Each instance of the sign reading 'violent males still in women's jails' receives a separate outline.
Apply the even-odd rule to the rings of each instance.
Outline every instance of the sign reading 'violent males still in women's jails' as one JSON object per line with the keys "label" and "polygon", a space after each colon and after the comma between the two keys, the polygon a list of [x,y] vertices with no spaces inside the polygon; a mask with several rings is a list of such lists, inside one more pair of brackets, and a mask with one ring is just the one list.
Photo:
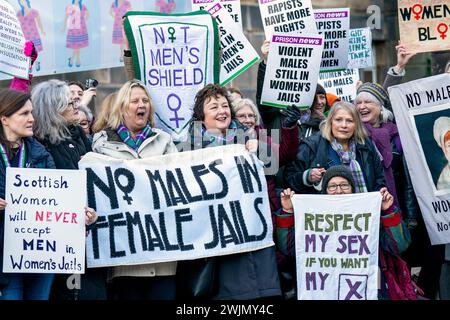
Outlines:
{"label": "sign reading 'violent males still in women's jails'", "polygon": [[334,94],[341,98],[342,100],[350,102],[356,98],[356,85],[359,80],[359,74],[358,69],[354,69],[350,70],[346,70],[333,72],[323,72],[319,74],[319,83],[324,87],[326,92],[329,92]]}
{"label": "sign reading 'violent males still in women's jails'", "polygon": [[3,73],[21,78],[28,79],[30,59],[24,55],[23,50],[24,50],[25,40],[19,21],[12,6],[4,0],[0,0],[0,73]]}
{"label": "sign reading 'violent males still in women's jails'", "polygon": [[80,168],[87,169],[88,204],[96,207],[99,217],[96,224],[92,225],[87,241],[87,258],[89,267],[107,266],[175,261],[230,254],[256,250],[273,245],[271,216],[263,167],[255,155],[248,154],[243,145],[230,145],[214,148],[213,152],[209,149],[205,149],[136,160],[118,160],[93,153],[87,154],[80,162]]}
{"label": "sign reading 'violent males still in women's jails'", "polygon": [[221,58],[220,85],[224,85],[228,83],[250,67],[259,60],[259,56],[236,22],[234,22],[227,10],[223,5],[221,1],[217,0],[206,10],[217,20],[220,34]]}
{"label": "sign reading 'violent males still in women's jails'", "polygon": [[314,99],[319,72],[323,45],[323,38],[320,34],[314,37],[292,36],[285,36],[278,34],[273,34],[269,49],[269,54],[262,92],[261,100],[261,104],[277,107],[286,107],[293,104],[300,108],[306,109],[310,107]]}
{"label": "sign reading 'violent males still in women's jails'", "polygon": [[5,209],[4,249],[3,272],[24,273],[84,273],[85,263],[85,217],[84,208],[86,204],[86,175],[85,171],[69,170],[29,169],[8,167],[6,174],[6,184],[5,199],[8,204]]}
{"label": "sign reading 'violent males still in women's jails'", "polygon": [[415,1],[409,0],[398,0],[398,15],[400,36],[400,40],[410,51],[421,52],[442,51],[450,49],[450,4],[448,0],[419,0]]}
{"label": "sign reading 'violent males still in women's jails'", "polygon": [[[240,29],[242,30],[242,22],[241,5],[240,0],[220,0],[221,5],[224,7],[231,17],[234,22],[238,23]],[[192,11],[202,10],[206,10],[206,8],[209,8],[215,0],[191,0],[192,2]]]}
{"label": "sign reading 'violent males still in women's jails'", "polygon": [[378,255],[381,196],[379,192],[345,195],[295,195],[293,199],[295,218],[295,238],[298,296],[298,300],[377,300],[378,282],[377,276],[378,266]]}
{"label": "sign reading 'violent males still in women's jails'", "polygon": [[314,10],[314,14],[319,34],[323,34],[324,38],[324,45],[321,66],[321,71],[333,71],[347,69],[348,62],[349,40],[350,16],[350,8],[339,8],[337,9],[326,9]]}
{"label": "sign reading 'violent males still in women's jails'", "polygon": [[350,29],[349,36],[349,60],[347,68],[350,69],[368,68],[373,66],[372,41],[372,34],[370,28],[359,28],[357,29]]}
{"label": "sign reading 'violent males still in women's jails'", "polygon": [[265,33],[266,39],[270,40],[274,33],[281,34],[289,34],[302,33],[306,35],[317,34],[317,29],[315,23],[311,1],[312,0],[259,0],[259,7]]}
{"label": "sign reading 'violent males still in women's jails'", "polygon": [[217,24],[209,13],[204,10],[186,14],[169,15],[146,12],[130,12],[126,15],[125,28],[130,44],[136,76],[144,82],[150,93],[155,111],[157,126],[170,134],[174,141],[186,140],[189,122],[192,116],[193,96],[208,83],[219,83],[220,70],[219,55],[219,37]]}
{"label": "sign reading 'violent males still in women's jails'", "polygon": [[405,156],[418,202],[420,206],[432,245],[450,243],[450,153],[449,149],[450,143],[450,76],[446,74],[430,77],[395,86],[389,88],[390,99],[395,107],[394,112]]}

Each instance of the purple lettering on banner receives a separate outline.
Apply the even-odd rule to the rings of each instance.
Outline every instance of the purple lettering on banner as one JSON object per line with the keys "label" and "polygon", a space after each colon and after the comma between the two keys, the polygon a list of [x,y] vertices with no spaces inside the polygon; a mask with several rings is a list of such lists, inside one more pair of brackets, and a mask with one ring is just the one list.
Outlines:
{"label": "purple lettering on banner", "polygon": [[260,0],[260,4],[264,4],[269,3],[277,0]]}
{"label": "purple lettering on banner", "polygon": [[348,17],[348,11],[341,11],[337,12],[320,12],[314,13],[315,20],[316,19],[323,19],[340,18],[344,18]]}
{"label": "purple lettering on banner", "polygon": [[214,1],[215,0],[194,0],[193,3],[195,4],[210,3]]}
{"label": "purple lettering on banner", "polygon": [[350,279],[345,279],[349,287],[349,290],[347,295],[344,300],[350,300],[353,295],[354,295],[358,298],[356,299],[360,299],[364,298],[357,292],[357,290],[362,283],[361,281],[356,281],[353,285]]}
{"label": "purple lettering on banner", "polygon": [[[174,122],[176,123],[176,127],[177,129],[180,128],[179,123],[180,121],[184,121],[185,119],[181,117],[178,116],[178,111],[181,107],[181,100],[176,94],[172,93],[167,97],[167,105],[170,110],[174,112],[174,117],[169,119],[169,120]],[[170,103],[172,97],[173,98],[176,100],[177,106],[174,108],[172,108],[171,101]]]}
{"label": "purple lettering on banner", "polygon": [[320,38],[303,37],[293,36],[283,36],[273,35],[272,38],[272,42],[283,43],[301,44],[318,45],[322,45],[323,40]]}
{"label": "purple lettering on banner", "polygon": [[222,9],[222,5],[221,7],[220,3],[217,3],[217,4],[210,8],[208,11],[211,15],[213,15],[217,12]]}

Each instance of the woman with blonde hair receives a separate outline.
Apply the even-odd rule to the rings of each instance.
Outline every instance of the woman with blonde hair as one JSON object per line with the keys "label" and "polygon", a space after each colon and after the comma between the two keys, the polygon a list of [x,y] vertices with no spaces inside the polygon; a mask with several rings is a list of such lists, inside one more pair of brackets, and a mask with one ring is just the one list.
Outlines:
{"label": "woman with blonde hair", "polygon": [[[137,80],[132,80],[125,83],[118,92],[117,97],[109,113],[106,123],[107,128],[95,134],[93,140],[93,151],[105,155],[118,159],[130,160],[144,158],[177,152],[170,135],[154,127],[154,109],[148,92],[144,84]],[[166,262],[150,264],[117,266],[111,268],[110,278],[112,279],[113,289],[112,293],[114,300],[175,299],[175,277],[177,262]]]}
{"label": "woman with blonde hair", "polygon": [[117,92],[113,92],[106,96],[97,112],[94,122],[92,126],[92,131],[95,133],[99,132],[105,129],[107,126],[108,117],[111,110],[117,97]]}
{"label": "woman with blonde hair", "polygon": [[334,104],[323,124],[321,134],[307,138],[300,146],[299,152],[296,160],[286,166],[284,177],[286,184],[297,193],[317,193],[321,188],[320,183],[323,175],[327,169],[336,165],[344,164],[351,170],[355,183],[355,192],[378,191],[385,186],[385,179],[379,155],[373,144],[368,138],[356,107],[350,103],[341,101]]}

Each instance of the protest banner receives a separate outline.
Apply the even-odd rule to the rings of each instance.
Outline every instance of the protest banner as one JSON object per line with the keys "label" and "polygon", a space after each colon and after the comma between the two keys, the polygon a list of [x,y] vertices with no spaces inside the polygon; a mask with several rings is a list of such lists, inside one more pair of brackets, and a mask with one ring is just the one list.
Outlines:
{"label": "protest banner", "polygon": [[219,57],[219,37],[217,24],[211,15],[205,11],[197,11],[192,13],[184,14],[170,15],[147,12],[128,12],[124,23],[132,54],[136,77],[144,82],[150,93],[155,111],[157,126],[170,134],[175,142],[186,140],[189,122],[192,116],[192,108],[196,93],[208,83],[219,83],[220,70]]}
{"label": "protest banner", "polygon": [[349,36],[349,60],[347,68],[350,69],[368,68],[373,66],[372,41],[372,34],[370,28],[359,28],[357,29],[350,29]]}
{"label": "protest banner", "polygon": [[266,183],[263,168],[256,156],[248,153],[243,145],[230,145],[172,154],[144,159],[132,160],[117,160],[103,155],[88,153],[80,162],[80,168],[87,170],[88,204],[96,207],[99,218],[90,230],[90,234],[87,239],[87,259],[89,267],[141,264],[194,259],[256,250],[273,245],[271,216]]}
{"label": "protest banner", "polygon": [[313,14],[311,0],[294,0],[290,1],[282,0],[259,0],[259,7],[265,34],[267,40],[271,39],[274,33],[281,34],[291,34],[302,33],[309,36],[317,34],[317,30]]}
{"label": "protest banner", "polygon": [[354,69],[350,70],[347,70],[331,72],[321,72],[319,75],[319,79],[318,83],[324,87],[325,91],[335,94],[343,100],[349,102],[353,101],[356,97],[356,91],[357,93],[356,85],[359,80],[359,73],[358,69]]}
{"label": "protest banner", "polygon": [[333,71],[347,69],[348,62],[349,40],[350,18],[350,8],[338,8],[336,9],[324,9],[314,10],[314,15],[316,22],[318,33],[324,35],[324,46],[322,56],[321,71]]}
{"label": "protest banner", "polygon": [[378,292],[378,259],[380,212],[382,198],[379,192],[339,195],[294,195],[293,200],[295,216],[295,240],[298,296],[298,300],[376,300]]}
{"label": "protest banner", "polygon": [[[25,39],[33,41],[37,49],[39,55],[33,66],[32,72],[34,76],[38,76],[103,69],[104,68],[123,67],[124,36],[121,23],[122,16],[128,11],[151,11],[165,13],[181,13],[190,12],[191,6],[189,1],[183,0],[126,0],[118,2],[114,0],[96,0],[82,1],[81,11],[69,0],[24,1],[10,1],[18,18],[21,23]],[[11,77],[0,73],[0,81]],[[75,25],[81,27],[74,32],[78,35],[73,38]]]}
{"label": "protest banner", "polygon": [[443,74],[389,87],[389,95],[392,103],[396,121],[402,143],[402,146],[415,192],[432,245],[450,243],[450,180],[448,180],[450,154],[448,150],[447,132],[450,128],[450,75]]}
{"label": "protest banner", "polygon": [[84,208],[86,204],[86,172],[76,170],[63,170],[14,168],[8,167],[6,171],[6,182],[5,199],[8,203],[5,209],[3,272],[8,273],[84,273],[85,263],[85,215]]}
{"label": "protest banner", "polygon": [[21,28],[20,23],[16,15],[13,7],[5,0],[0,0],[0,72],[8,75],[15,76],[19,78],[28,79],[30,63],[30,58],[26,57],[23,52],[25,43],[25,38]]}
{"label": "protest banner", "polygon": [[274,34],[270,44],[268,60],[261,98],[261,104],[277,107],[285,107],[294,104],[300,108],[306,109],[310,107],[314,99],[319,71],[323,45],[323,38],[320,34],[314,37],[292,36],[286,36],[279,34]]}
{"label": "protest banner", "polygon": [[222,1],[216,0],[208,7],[206,9],[216,20],[218,24],[220,34],[221,58],[220,83],[223,86],[231,81],[254,64],[259,60],[259,55],[245,36],[242,30],[232,18],[225,7],[222,5]]}
{"label": "protest banner", "polygon": [[[224,7],[231,17],[231,20],[239,25],[240,30],[243,30],[242,25],[242,20],[241,5],[240,0],[220,0],[220,4]],[[203,10],[207,11],[206,8],[210,8],[216,0],[191,0],[192,4],[192,11]]]}
{"label": "protest banner", "polygon": [[400,38],[400,42],[407,47],[409,51],[418,52],[423,52],[442,51],[450,49],[450,4],[448,0],[422,0],[418,1],[406,0],[398,0],[398,15]]}

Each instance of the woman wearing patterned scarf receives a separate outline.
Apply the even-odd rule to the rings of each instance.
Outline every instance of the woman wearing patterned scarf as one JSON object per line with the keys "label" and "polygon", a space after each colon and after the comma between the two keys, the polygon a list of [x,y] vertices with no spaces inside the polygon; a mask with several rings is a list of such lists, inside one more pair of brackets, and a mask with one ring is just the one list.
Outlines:
{"label": "woman wearing patterned scarf", "polygon": [[368,138],[355,106],[350,103],[341,101],[334,104],[322,127],[321,135],[311,136],[301,146],[296,160],[286,167],[284,174],[286,184],[297,193],[318,193],[321,189],[321,182],[323,174],[328,168],[341,164],[345,165],[350,169],[355,182],[355,192],[378,191],[385,186],[384,174],[379,155],[373,144]]}
{"label": "woman wearing patterned scarf", "polygon": [[[132,80],[125,83],[119,91],[107,120],[107,128],[95,134],[93,140],[92,151],[115,158],[127,160],[151,157],[176,152],[177,150],[171,139],[170,135],[154,127],[154,110],[150,96],[144,84],[137,80]],[[118,266],[111,268],[110,276],[113,284],[112,292],[114,300],[164,300],[175,299],[175,277],[177,262],[167,262],[163,263],[124,266]]]}

